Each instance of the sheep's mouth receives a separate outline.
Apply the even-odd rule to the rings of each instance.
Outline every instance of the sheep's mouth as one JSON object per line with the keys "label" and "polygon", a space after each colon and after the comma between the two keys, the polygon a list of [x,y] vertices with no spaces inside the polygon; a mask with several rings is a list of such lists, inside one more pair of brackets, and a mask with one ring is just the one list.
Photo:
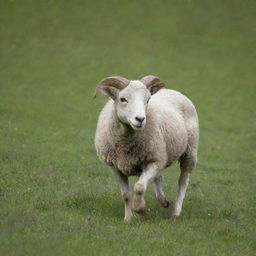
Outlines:
{"label": "sheep's mouth", "polygon": [[135,130],[143,130],[145,125],[144,123],[138,124],[135,125],[135,124],[130,123],[130,126]]}

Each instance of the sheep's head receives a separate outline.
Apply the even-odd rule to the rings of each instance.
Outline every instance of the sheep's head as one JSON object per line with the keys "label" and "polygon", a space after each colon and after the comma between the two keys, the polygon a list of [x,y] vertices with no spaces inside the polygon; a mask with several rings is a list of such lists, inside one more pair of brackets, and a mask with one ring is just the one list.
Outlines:
{"label": "sheep's head", "polygon": [[141,130],[145,127],[146,121],[146,112],[148,103],[151,96],[152,95],[165,86],[157,77],[150,75],[146,76],[139,80],[133,80],[129,81],[128,79],[121,77],[109,77],[100,81],[96,89],[95,96],[97,93],[101,93],[110,97],[114,100],[116,109],[117,116],[122,123],[129,125],[135,130]]}

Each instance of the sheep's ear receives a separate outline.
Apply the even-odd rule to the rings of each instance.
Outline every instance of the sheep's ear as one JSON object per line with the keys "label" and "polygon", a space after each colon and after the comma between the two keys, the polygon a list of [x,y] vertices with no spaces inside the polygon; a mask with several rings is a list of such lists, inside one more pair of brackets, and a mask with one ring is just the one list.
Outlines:
{"label": "sheep's ear", "polygon": [[112,77],[108,77],[100,81],[95,91],[94,98],[99,93],[103,94],[110,97],[114,100],[116,99],[119,90],[120,90],[124,88],[128,85],[130,81],[127,79],[123,77],[118,76],[114,76]]}
{"label": "sheep's ear", "polygon": [[[101,86],[98,91],[97,93],[102,93],[102,94],[112,98],[114,101],[116,98],[119,90],[113,87],[107,86]],[[96,98],[96,95],[95,96]]]}
{"label": "sheep's ear", "polygon": [[164,87],[165,87],[165,84],[163,82],[162,83],[158,77],[152,75],[148,75],[148,76],[143,77],[140,81],[145,84],[151,93],[151,95],[155,94],[157,92]]}
{"label": "sheep's ear", "polygon": [[153,85],[149,87],[149,89],[151,93],[151,95],[155,94],[157,92],[161,89],[165,87],[165,84],[161,82],[158,83]]}

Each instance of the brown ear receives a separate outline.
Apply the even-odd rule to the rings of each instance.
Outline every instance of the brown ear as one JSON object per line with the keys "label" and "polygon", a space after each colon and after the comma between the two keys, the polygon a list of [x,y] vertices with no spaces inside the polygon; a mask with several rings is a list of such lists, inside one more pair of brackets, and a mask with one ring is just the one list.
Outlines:
{"label": "brown ear", "polygon": [[122,77],[116,76],[112,76],[114,77],[109,77],[104,79],[99,82],[95,91],[94,98],[99,93],[103,94],[110,97],[114,100],[115,100],[118,90],[120,90],[124,88],[128,85],[130,81],[127,79]]}
{"label": "brown ear", "polygon": [[158,82],[160,83],[157,83],[152,86],[151,85],[149,89],[151,93],[151,95],[152,95],[159,91],[161,89],[165,87],[165,84],[162,82]]}
{"label": "brown ear", "polygon": [[158,91],[164,87],[165,87],[165,84],[163,82],[162,83],[158,77],[151,75],[147,75],[149,76],[146,76],[140,79],[141,82],[145,84],[151,93],[152,95],[156,93]]}
{"label": "brown ear", "polygon": [[[118,89],[114,88],[115,87],[106,86],[102,86],[99,90],[98,92],[102,94],[112,98],[114,101],[116,98]],[[96,98],[96,95],[95,96]]]}

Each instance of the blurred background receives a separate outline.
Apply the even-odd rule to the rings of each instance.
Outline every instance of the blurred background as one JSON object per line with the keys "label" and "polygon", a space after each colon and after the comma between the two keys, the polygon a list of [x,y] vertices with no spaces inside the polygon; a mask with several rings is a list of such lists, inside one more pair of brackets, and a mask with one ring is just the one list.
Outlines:
{"label": "blurred background", "polygon": [[[133,1],[46,0],[42,1],[22,0],[0,0],[0,223],[0,255],[33,255],[37,254],[58,255],[145,255],[237,255],[253,255],[256,250],[254,223],[255,219],[255,134],[256,28],[256,2],[251,0],[193,0],[169,1],[165,0]],[[169,211],[159,208],[150,189],[147,197],[149,210],[146,216],[135,221],[135,225],[127,226],[122,223],[123,211],[119,191],[108,168],[99,162],[94,150],[94,135],[98,115],[106,100],[103,96],[93,99],[93,93],[98,82],[107,76],[118,75],[135,80],[149,74],[157,75],[170,88],[182,92],[194,102],[199,114],[201,132],[198,168],[191,177],[191,184],[185,200],[181,219],[176,222],[169,221]],[[168,197],[173,201],[177,188],[178,164],[166,171],[165,189]]]}

